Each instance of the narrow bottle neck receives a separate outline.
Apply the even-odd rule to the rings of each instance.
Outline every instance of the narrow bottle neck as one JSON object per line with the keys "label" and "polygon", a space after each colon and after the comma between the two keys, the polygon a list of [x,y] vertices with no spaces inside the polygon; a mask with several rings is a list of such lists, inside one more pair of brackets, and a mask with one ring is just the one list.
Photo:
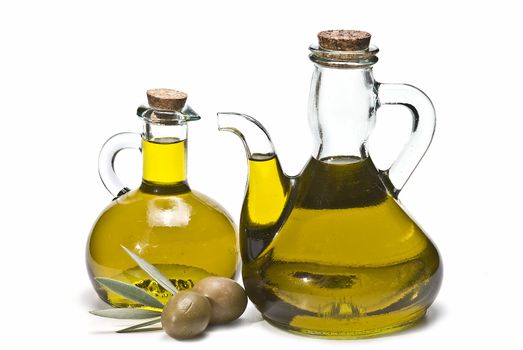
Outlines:
{"label": "narrow bottle neck", "polygon": [[309,99],[309,120],[314,139],[313,157],[319,160],[345,163],[368,157],[366,142],[375,122],[376,94],[374,90],[375,84],[371,67],[359,68],[338,68],[326,67],[315,64]]}
{"label": "narrow bottle neck", "polygon": [[159,125],[146,122],[142,136],[143,170],[143,182],[142,186],[169,186],[186,185],[187,177],[187,125]]}

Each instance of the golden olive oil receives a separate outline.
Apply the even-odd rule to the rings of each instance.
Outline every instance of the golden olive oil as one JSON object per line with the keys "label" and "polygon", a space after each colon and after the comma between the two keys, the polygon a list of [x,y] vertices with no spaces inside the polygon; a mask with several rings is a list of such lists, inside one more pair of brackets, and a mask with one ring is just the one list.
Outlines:
{"label": "golden olive oil", "polygon": [[186,181],[185,174],[186,141],[175,142],[172,138],[152,141],[143,140],[142,150],[144,159],[143,180],[141,187],[115,199],[104,211],[98,219],[92,230],[87,249],[87,264],[90,277],[100,297],[111,305],[121,307],[139,307],[137,303],[130,301],[104,289],[94,280],[95,276],[115,279],[138,286],[165,303],[170,294],[145,274],[120,246],[125,246],[156,267],[180,289],[190,288],[198,281],[208,276],[218,276],[233,277],[237,266],[238,253],[235,227],[225,210],[211,199],[190,189]]}
{"label": "golden olive oil", "polygon": [[163,138],[154,142],[145,140],[142,143],[142,151],[145,158],[143,164],[143,177],[144,181],[151,182],[159,185],[180,183],[186,181],[186,146],[186,140],[178,141],[173,138]]}
{"label": "golden olive oil", "polygon": [[[277,326],[296,332],[329,337],[362,337],[386,333],[406,327],[423,316],[435,297],[441,283],[442,269],[435,246],[386,189],[371,159],[358,159],[345,157],[320,160],[312,158],[299,177],[292,179],[291,189],[284,181],[275,180],[268,188],[273,192],[274,206],[281,209],[282,217],[276,218],[270,206],[257,207],[255,211],[250,210],[249,203],[255,203],[257,193],[250,189],[257,184],[251,182],[246,199],[240,237],[244,257],[243,276],[248,295],[269,322]],[[250,176],[255,178],[263,172],[274,173],[275,167],[281,172],[277,157],[267,159],[253,159],[249,160]]]}

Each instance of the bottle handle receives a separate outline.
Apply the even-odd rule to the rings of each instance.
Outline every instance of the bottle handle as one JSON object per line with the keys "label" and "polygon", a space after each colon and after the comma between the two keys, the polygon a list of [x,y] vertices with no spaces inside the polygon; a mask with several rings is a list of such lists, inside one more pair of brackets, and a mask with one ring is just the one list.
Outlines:
{"label": "bottle handle", "polygon": [[426,152],[432,140],[435,129],[436,120],[434,107],[431,101],[427,95],[419,89],[411,85],[403,84],[387,84],[377,83],[378,102],[377,107],[384,105],[401,105],[406,107],[411,112],[413,120],[410,139],[403,148],[398,158],[394,161],[389,169],[380,171],[393,195],[397,197]]}
{"label": "bottle handle", "polygon": [[98,167],[100,179],[108,191],[116,198],[130,191],[130,189],[123,184],[115,172],[114,163],[116,157],[119,152],[125,149],[137,149],[141,151],[141,135],[137,133],[125,132],[114,135],[105,142],[99,154]]}

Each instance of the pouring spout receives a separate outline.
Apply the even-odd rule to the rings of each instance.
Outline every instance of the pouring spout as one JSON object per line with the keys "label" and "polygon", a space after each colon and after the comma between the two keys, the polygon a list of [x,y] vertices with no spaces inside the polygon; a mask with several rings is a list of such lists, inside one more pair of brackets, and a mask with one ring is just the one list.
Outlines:
{"label": "pouring spout", "polygon": [[284,219],[287,205],[293,182],[283,172],[269,135],[263,126],[255,119],[247,115],[236,113],[218,113],[218,126],[219,130],[234,132],[243,142],[248,160],[248,174],[247,187],[242,209],[240,224],[240,245],[243,262],[246,263],[255,259],[267,248],[278,231]]}
{"label": "pouring spout", "polygon": [[255,119],[247,115],[233,112],[221,112],[217,114],[218,124],[218,129],[221,131],[229,131],[237,135],[242,141],[245,148],[247,159],[266,159],[274,157],[275,153],[273,144],[268,133],[261,123],[260,123]]}

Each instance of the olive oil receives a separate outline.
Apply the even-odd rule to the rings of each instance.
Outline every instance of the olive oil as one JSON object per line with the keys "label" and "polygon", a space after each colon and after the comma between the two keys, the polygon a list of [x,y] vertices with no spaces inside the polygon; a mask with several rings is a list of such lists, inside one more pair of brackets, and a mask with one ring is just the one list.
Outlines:
{"label": "olive oil", "polygon": [[102,288],[93,278],[104,277],[115,279],[138,286],[163,302],[167,301],[169,293],[148,277],[126,253],[121,247],[121,244],[154,265],[180,289],[190,288],[198,281],[209,276],[233,277],[237,266],[238,254],[236,232],[233,222],[221,206],[206,196],[191,190],[186,180],[186,141],[169,138],[159,138],[151,140],[143,139],[142,143],[143,161],[143,181],[140,188],[116,198],[101,214],[92,230],[87,249],[87,263],[89,275],[98,294],[103,300],[114,306],[123,307],[139,307],[137,303],[130,301]]}
{"label": "olive oil", "polygon": [[[269,183],[266,181],[258,183],[254,182],[248,189],[247,196],[257,198],[260,200],[247,201],[246,214],[249,218],[250,224],[263,227],[266,226],[274,225],[279,218],[287,200],[289,187],[284,174],[281,170],[277,157],[273,156],[266,156],[254,155],[254,158],[249,161],[249,174],[254,177],[260,177],[268,179]],[[277,177],[272,175],[277,173]]]}
{"label": "olive oil", "polygon": [[[274,206],[281,208],[282,217],[275,219],[270,207],[257,207],[255,215],[250,213],[248,204],[256,202],[255,195],[267,197],[264,193],[248,192],[240,229],[242,250],[252,253],[244,255],[243,277],[247,293],[266,319],[274,325],[296,332],[331,337],[361,337],[385,333],[406,327],[423,316],[435,297],[441,283],[442,269],[436,248],[419,227],[405,212],[398,202],[387,190],[370,158],[335,157],[319,161],[312,157],[300,176],[290,180],[289,189],[284,181],[275,181],[270,191],[281,195],[274,195]],[[274,167],[279,167],[277,157],[263,160],[249,159],[250,176],[254,180],[264,172],[274,172]]]}
{"label": "olive oil", "polygon": [[186,151],[186,140],[179,140],[169,137],[158,139],[152,141],[144,140],[142,143],[142,152],[147,159],[143,161],[143,178],[145,182],[154,183],[158,185],[166,184],[167,185],[185,182],[186,172],[186,160],[187,156]]}

